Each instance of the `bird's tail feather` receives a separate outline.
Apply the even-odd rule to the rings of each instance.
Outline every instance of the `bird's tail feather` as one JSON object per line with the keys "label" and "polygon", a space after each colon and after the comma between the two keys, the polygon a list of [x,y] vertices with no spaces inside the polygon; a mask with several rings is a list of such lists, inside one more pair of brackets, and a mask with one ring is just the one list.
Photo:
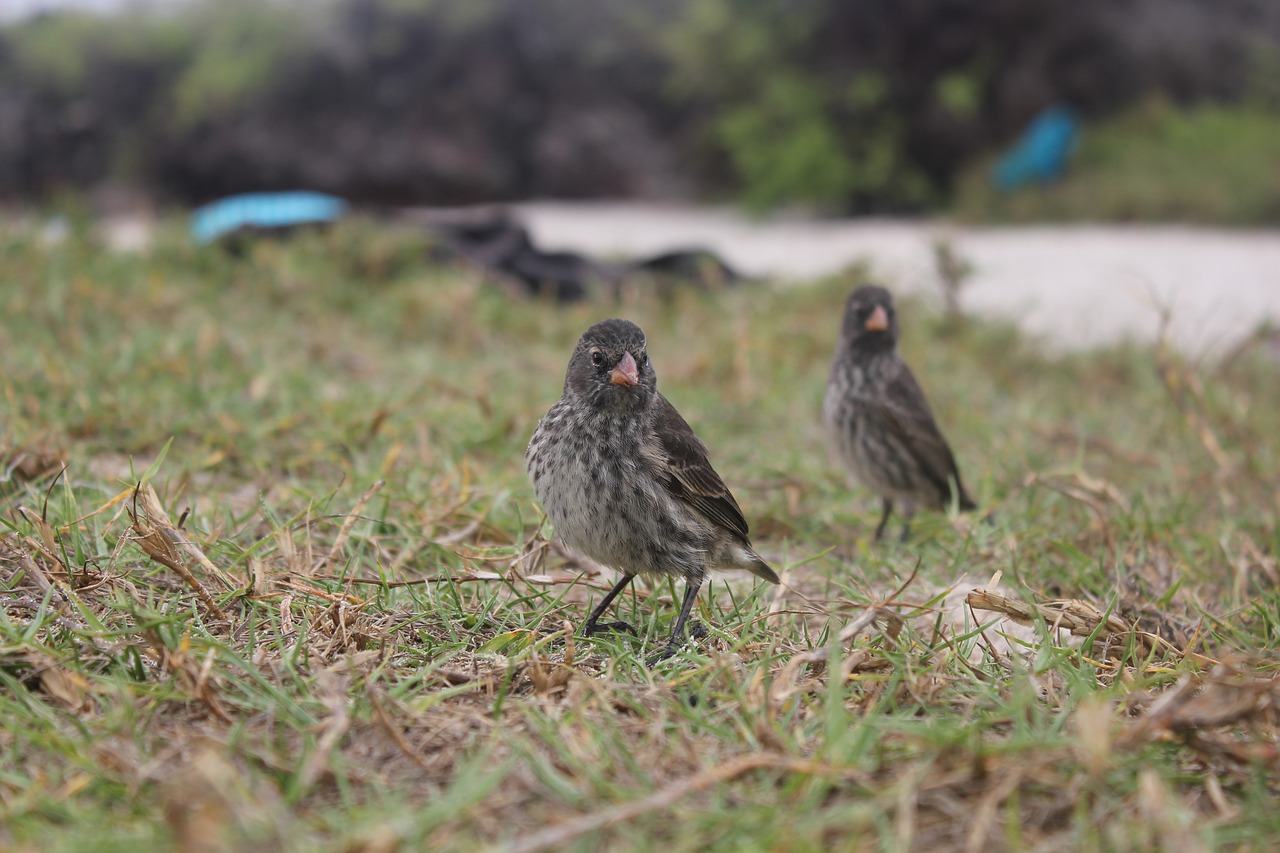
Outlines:
{"label": "bird's tail feather", "polygon": [[780,578],[776,571],[750,547],[744,543],[734,543],[730,548],[719,553],[717,562],[711,567],[721,570],[746,570],[760,578],[774,584],[780,583]]}
{"label": "bird's tail feather", "polygon": [[751,559],[747,563],[744,567],[753,574],[762,579],[771,583],[776,584],[780,584],[780,578],[776,571],[756,553],[754,551],[748,550]]}

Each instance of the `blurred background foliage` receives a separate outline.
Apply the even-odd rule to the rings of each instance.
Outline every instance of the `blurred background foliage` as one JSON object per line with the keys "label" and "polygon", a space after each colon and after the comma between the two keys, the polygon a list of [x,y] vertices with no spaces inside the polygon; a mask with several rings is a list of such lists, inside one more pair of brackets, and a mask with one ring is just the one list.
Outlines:
{"label": "blurred background foliage", "polygon": [[1164,99],[1153,99],[1090,129],[1082,138],[1069,179],[1010,193],[999,193],[987,180],[991,165],[985,160],[967,170],[960,180],[953,212],[968,220],[1005,222],[1128,221],[1203,222],[1241,226],[1280,223],[1280,110],[1206,104],[1180,110]]}
{"label": "blurred background foliage", "polygon": [[[332,192],[365,204],[454,204],[535,197],[735,200],[757,210],[795,206],[826,213],[915,213],[951,210],[971,219],[1077,218],[1160,219],[1254,224],[1280,222],[1280,4],[1270,0],[794,0],[351,0],[192,0],[105,15],[65,10],[0,26],[0,197],[41,200],[62,192],[127,188],[165,203],[191,204],[239,191],[306,188]],[[1001,197],[986,184],[993,158],[1040,110],[1066,104],[1085,120],[1086,133],[1068,179],[1041,189]]]}

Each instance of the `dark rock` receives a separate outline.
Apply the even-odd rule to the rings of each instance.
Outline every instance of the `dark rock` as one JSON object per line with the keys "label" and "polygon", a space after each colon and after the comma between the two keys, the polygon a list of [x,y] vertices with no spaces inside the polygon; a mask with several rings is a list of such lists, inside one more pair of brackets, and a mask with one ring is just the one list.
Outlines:
{"label": "dark rock", "polygon": [[430,231],[446,251],[522,293],[567,302],[582,300],[594,293],[617,296],[626,288],[652,286],[665,292],[682,286],[712,289],[735,285],[749,280],[708,248],[674,249],[634,261],[610,262],[567,251],[548,251],[535,246],[526,228],[505,209],[484,206],[476,208],[410,209],[395,214],[395,219],[412,222]]}

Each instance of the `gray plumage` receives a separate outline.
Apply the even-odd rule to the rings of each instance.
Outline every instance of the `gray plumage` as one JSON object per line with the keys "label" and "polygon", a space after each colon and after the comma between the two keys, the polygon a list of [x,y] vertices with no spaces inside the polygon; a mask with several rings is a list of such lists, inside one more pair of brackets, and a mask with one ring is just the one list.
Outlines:
{"label": "gray plumage", "polygon": [[606,629],[631,629],[624,623],[597,624],[600,615],[636,574],[674,575],[686,580],[685,602],[663,658],[673,653],[683,639],[683,629],[698,589],[711,569],[743,569],[776,584],[779,576],[750,546],[748,525],[737,502],[709,462],[706,448],[674,407],[660,394],[642,330],[630,321],[614,319],[595,324],[582,335],[569,360],[563,394],[539,422],[525,456],[536,495],[560,537],[569,546],[624,574],[583,626],[587,634]]}
{"label": "gray plumage", "polygon": [[891,295],[882,287],[867,285],[854,290],[847,301],[839,341],[831,365],[824,402],[824,421],[830,444],[853,477],[882,498],[882,517],[874,535],[879,539],[896,505],[905,519],[902,536],[905,540],[911,518],[917,509],[943,509],[954,501],[961,510],[973,510],[977,506],[963,486],[955,459],[913,374],[896,350],[899,329]]}

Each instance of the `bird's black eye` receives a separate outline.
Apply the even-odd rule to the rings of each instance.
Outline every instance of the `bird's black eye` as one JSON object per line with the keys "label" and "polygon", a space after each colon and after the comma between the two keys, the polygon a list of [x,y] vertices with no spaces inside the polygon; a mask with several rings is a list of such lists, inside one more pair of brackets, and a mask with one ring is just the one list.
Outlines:
{"label": "bird's black eye", "polygon": [[637,356],[637,361],[638,365],[643,366],[647,363],[647,353],[642,352]]}
{"label": "bird's black eye", "polygon": [[591,360],[593,364],[598,367],[604,365],[605,361],[605,356],[601,351],[596,350],[591,353]]}

